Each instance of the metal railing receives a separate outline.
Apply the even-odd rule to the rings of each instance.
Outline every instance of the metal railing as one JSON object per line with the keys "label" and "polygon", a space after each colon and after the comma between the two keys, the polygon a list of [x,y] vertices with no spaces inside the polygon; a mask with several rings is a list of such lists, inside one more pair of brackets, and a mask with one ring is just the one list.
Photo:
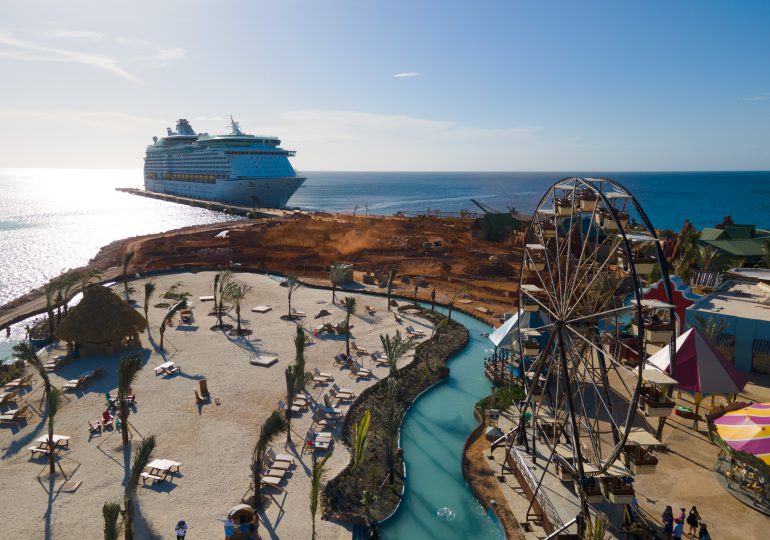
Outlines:
{"label": "metal railing", "polygon": [[538,484],[531,470],[526,464],[524,458],[514,445],[511,449],[511,455],[515,462],[518,469],[522,474],[532,493],[536,493],[535,497],[538,502],[540,507],[548,520],[555,529],[560,529],[564,524],[546,493],[543,489],[538,489]]}

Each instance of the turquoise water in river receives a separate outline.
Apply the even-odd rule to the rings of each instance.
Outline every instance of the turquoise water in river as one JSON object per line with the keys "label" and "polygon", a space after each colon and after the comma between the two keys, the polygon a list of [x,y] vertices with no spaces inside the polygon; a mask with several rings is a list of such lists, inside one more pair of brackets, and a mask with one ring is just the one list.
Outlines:
{"label": "turquoise water in river", "polygon": [[[473,414],[474,403],[491,392],[491,386],[484,374],[483,357],[491,353],[491,345],[486,337],[481,337],[481,332],[488,332],[490,327],[468,316],[454,311],[453,318],[469,329],[469,344],[449,362],[450,374],[448,379],[432,388],[416,400],[408,412],[402,427],[401,440],[407,471],[405,494],[396,513],[380,525],[381,536],[386,539],[441,539],[457,539],[492,540],[504,537],[495,519],[490,518],[476,500],[463,478],[461,470],[462,449],[468,435],[478,424]],[[455,518],[439,517],[438,511],[445,508],[449,509]]]}

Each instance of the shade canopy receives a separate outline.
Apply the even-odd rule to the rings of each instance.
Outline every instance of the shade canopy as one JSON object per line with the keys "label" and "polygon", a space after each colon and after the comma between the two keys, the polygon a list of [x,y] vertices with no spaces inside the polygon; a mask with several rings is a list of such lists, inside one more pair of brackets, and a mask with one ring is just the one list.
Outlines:
{"label": "shade canopy", "polygon": [[82,300],[71,309],[55,330],[56,338],[69,342],[97,344],[110,344],[135,335],[144,331],[146,327],[146,322],[143,316],[133,309],[130,305],[120,298],[110,289],[101,285],[92,285],[85,289]]}
{"label": "shade canopy", "polygon": [[738,410],[726,413],[714,421],[718,434],[732,449],[752,454],[770,466],[770,403],[756,403]]}
{"label": "shade canopy", "polygon": [[[745,387],[747,380],[733,365],[729,363],[721,353],[713,347],[697,328],[691,328],[677,338],[676,345],[674,378],[678,381],[677,388],[682,390],[704,394],[734,394],[739,392]],[[652,356],[646,362],[670,374],[670,345],[667,345]]]}
{"label": "shade canopy", "polygon": [[488,337],[495,347],[510,346],[514,333],[518,330],[519,324],[519,320],[522,315],[522,311],[518,311],[499,327],[490,333]]}

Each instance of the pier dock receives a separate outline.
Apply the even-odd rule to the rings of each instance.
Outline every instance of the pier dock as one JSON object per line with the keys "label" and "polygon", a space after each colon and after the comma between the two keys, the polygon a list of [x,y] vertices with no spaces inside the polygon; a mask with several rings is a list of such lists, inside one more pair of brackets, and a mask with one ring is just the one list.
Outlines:
{"label": "pier dock", "polygon": [[282,218],[300,212],[299,210],[289,210],[265,208],[258,208],[242,206],[216,201],[186,197],[171,194],[152,192],[136,188],[116,188],[116,191],[161,200],[178,204],[182,204],[221,212],[232,215],[238,215],[253,219],[260,218]]}

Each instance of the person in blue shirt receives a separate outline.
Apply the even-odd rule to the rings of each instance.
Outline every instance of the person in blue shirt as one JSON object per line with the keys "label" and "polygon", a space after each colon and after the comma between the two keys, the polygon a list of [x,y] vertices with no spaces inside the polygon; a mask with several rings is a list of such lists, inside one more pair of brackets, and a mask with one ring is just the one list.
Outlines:
{"label": "person in blue shirt", "polygon": [[681,540],[683,533],[684,521],[678,518],[677,518],[675,522],[674,530],[673,532],[674,540]]}

